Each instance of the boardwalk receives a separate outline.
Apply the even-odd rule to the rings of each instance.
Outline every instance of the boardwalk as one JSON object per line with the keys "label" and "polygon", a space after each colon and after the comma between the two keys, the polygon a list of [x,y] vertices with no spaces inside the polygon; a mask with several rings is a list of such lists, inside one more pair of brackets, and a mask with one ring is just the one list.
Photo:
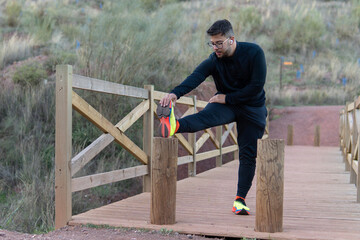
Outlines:
{"label": "boardwalk", "polygon": [[255,182],[249,193],[247,203],[252,211],[250,216],[235,216],[231,211],[236,185],[238,162],[234,161],[223,166],[203,173],[194,178],[189,178],[178,182],[177,189],[177,203],[176,220],[176,225],[158,226],[149,224],[150,214],[150,193],[144,193],[115,203],[74,216],[69,224],[107,224],[113,226],[133,227],[159,230],[163,228],[170,229],[178,232],[211,236],[242,237],[264,239],[360,239],[360,204],[356,202],[356,189],[354,185],[349,183],[349,173],[344,171],[344,164],[338,147],[317,147],[294,146],[285,148],[285,180],[283,233],[259,233],[254,231],[255,219]]}

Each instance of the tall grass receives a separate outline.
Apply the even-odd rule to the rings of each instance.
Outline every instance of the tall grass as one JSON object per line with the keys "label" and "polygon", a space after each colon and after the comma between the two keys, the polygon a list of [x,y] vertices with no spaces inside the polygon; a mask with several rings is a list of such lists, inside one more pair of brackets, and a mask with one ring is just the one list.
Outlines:
{"label": "tall grass", "polygon": [[[205,44],[208,39],[204,31],[216,20],[226,18],[232,21],[237,41],[257,42],[264,49],[268,66],[266,87],[268,105],[342,104],[360,94],[360,67],[357,61],[359,54],[360,1],[356,0],[342,2],[279,0],[264,0],[259,2],[227,0],[221,1],[129,0],[104,2],[101,9],[98,0],[84,1],[32,1],[22,1],[22,14],[11,13],[17,21],[12,25],[6,20],[10,13],[0,18],[1,31],[0,65],[2,69],[13,63],[40,54],[49,55],[44,64],[50,83],[43,85],[42,76],[37,76],[31,86],[17,84],[11,89],[0,88],[0,210],[0,227],[27,232],[47,231],[53,228],[54,214],[54,66],[62,63],[74,65],[74,73],[139,87],[152,83],[156,90],[168,91],[183,80],[212,51]],[[73,214],[140,192],[141,188],[140,178],[98,187],[73,194]],[[114,142],[75,175],[80,176],[134,166],[138,164],[137,160]],[[139,100],[81,91],[76,91],[114,124],[138,104]],[[73,119],[73,151],[74,155],[92,142],[102,133],[80,115],[74,112]],[[141,122],[137,122],[125,132],[138,146],[142,144]],[[281,57],[294,63],[291,67],[284,68],[283,79],[283,90],[279,89],[279,65]],[[304,70],[298,80],[295,75],[302,65]],[[347,79],[346,87],[342,85],[343,77]],[[5,1],[0,1],[0,6],[6,6]]]}
{"label": "tall grass", "polygon": [[13,34],[9,39],[4,39],[1,44],[0,47],[0,69],[1,69],[8,64],[12,64],[14,61],[18,61],[23,60],[31,56],[32,54],[33,46],[34,48],[36,42],[34,38],[30,36],[26,36],[22,37],[17,34]]}

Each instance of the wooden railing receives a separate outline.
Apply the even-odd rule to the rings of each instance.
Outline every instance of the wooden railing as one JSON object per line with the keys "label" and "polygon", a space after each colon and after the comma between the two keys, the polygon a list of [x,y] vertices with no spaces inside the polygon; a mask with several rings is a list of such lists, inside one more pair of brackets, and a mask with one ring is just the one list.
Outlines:
{"label": "wooden railing", "polygon": [[360,202],[360,174],[359,176],[360,168],[359,160],[360,124],[360,96],[355,101],[350,103],[346,104],[345,108],[340,111],[340,147],[343,157],[345,164],[345,170],[350,172],[350,183],[357,185],[357,202]]}
{"label": "wooden railing", "polygon": [[[128,86],[73,74],[71,65],[59,65],[56,69],[56,124],[55,159],[55,229],[66,225],[72,216],[72,209],[71,196],[73,192],[79,191],[110,183],[132,178],[143,176],[143,191],[150,191],[150,175],[149,164],[152,156],[154,129],[154,113],[156,113],[155,100],[160,100],[166,93],[154,90],[153,86],[147,85],[143,88]],[[196,176],[196,163],[203,160],[216,157],[216,166],[222,166],[222,154],[234,152],[234,158],[238,157],[237,135],[233,131],[235,123],[216,127],[216,134],[210,129],[206,129],[200,137],[196,138],[196,133],[188,134],[188,140],[181,134],[174,134],[189,155],[178,157],[178,165],[188,164],[189,176]],[[114,125],[76,93],[72,89],[80,89],[141,99],[141,103],[137,106],[120,121]],[[119,144],[136,158],[141,165],[129,168],[81,177],[73,178],[76,173],[113,141]],[[101,130],[103,134],[72,158],[72,109],[77,111]],[[143,115],[143,150],[129,138],[125,135],[125,131]],[[208,102],[198,100],[194,97],[183,97],[176,102],[188,106],[188,110],[181,117],[197,112],[197,108],[204,108]],[[209,138],[215,146],[215,150],[199,153],[197,152]],[[230,139],[232,145],[223,148],[226,139]],[[263,138],[268,138],[268,123]]]}

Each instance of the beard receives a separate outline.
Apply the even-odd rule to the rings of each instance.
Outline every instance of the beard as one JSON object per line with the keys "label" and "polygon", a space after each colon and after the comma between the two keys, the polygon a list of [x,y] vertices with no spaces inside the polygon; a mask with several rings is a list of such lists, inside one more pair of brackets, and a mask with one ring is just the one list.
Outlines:
{"label": "beard", "polygon": [[231,46],[229,46],[225,49],[222,50],[224,51],[218,51],[222,54],[220,55],[221,56],[217,55],[218,58],[229,57],[231,53]]}

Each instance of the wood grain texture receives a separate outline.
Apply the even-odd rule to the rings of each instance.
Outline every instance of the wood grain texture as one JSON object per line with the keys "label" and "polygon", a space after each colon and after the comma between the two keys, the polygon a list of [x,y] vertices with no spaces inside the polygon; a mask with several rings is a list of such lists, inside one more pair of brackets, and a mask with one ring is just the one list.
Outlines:
{"label": "wood grain texture", "polygon": [[284,140],[266,139],[264,140],[258,140],[257,170],[256,173],[257,177],[256,194],[256,214],[255,231],[272,233],[277,232],[283,232],[283,206],[284,184]]}
{"label": "wood grain texture", "polygon": [[56,116],[55,125],[55,229],[65,226],[70,219],[72,214],[71,191],[71,175],[70,164],[72,152],[72,109],[71,105],[72,99],[71,100],[72,82],[72,67],[68,65],[58,65],[56,68],[56,109],[55,118]]}
{"label": "wood grain texture", "polygon": [[320,126],[318,125],[315,126],[314,142],[314,146],[320,146]]}
{"label": "wood grain texture", "polygon": [[154,138],[153,148],[153,156],[151,164],[151,199],[150,222],[157,225],[171,224],[175,224],[176,206],[176,196],[177,174],[178,140],[173,138]]}
{"label": "wood grain texture", "polygon": [[356,202],[356,189],[354,185],[349,183],[349,173],[344,170],[344,164],[338,147],[286,146],[285,153],[284,180],[285,178],[284,192],[283,232],[271,233],[255,232],[255,213],[256,177],[246,199],[247,204],[250,208],[250,216],[236,216],[231,211],[236,191],[238,161],[233,161],[222,166],[199,174],[195,177],[179,181],[177,185],[176,212],[176,225],[154,225],[150,223],[150,193],[144,193],[74,216],[69,224],[107,224],[113,226],[132,227],[159,230],[163,228],[172,230],[180,233],[239,238],[278,239],[324,240],[335,239],[360,240],[360,204]]}

